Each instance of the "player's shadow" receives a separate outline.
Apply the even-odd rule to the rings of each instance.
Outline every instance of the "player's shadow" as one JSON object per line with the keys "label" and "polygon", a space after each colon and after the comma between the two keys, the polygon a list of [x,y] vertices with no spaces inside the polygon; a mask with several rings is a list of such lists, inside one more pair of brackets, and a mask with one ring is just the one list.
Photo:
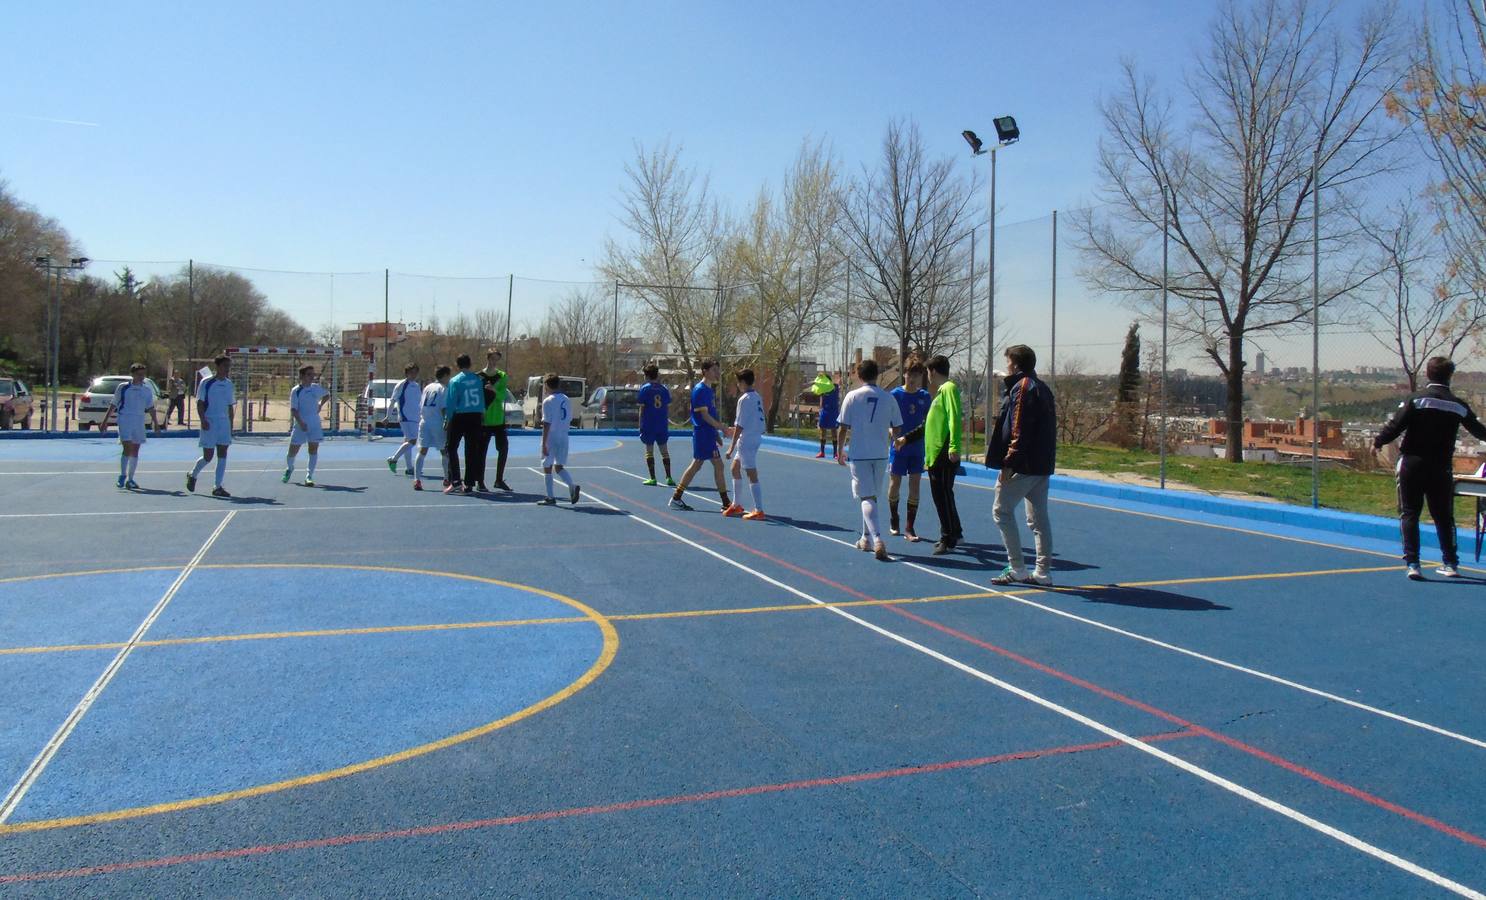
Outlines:
{"label": "player's shadow", "polygon": [[1198,597],[1140,587],[1124,587],[1116,585],[1091,585],[1071,587],[1057,586],[1055,593],[1081,597],[1093,603],[1158,610],[1199,612],[1204,611],[1230,611],[1232,607],[1212,602]]}
{"label": "player's shadow", "polygon": [[318,484],[313,487],[326,492],[349,493],[363,493],[368,490],[368,486],[351,486],[324,484]]}
{"label": "player's shadow", "polygon": [[226,498],[222,498],[212,497],[209,493],[207,497],[213,500],[217,500],[234,505],[241,505],[250,506],[254,505],[269,506],[283,505],[278,500],[266,497],[244,496],[234,496]]}
{"label": "player's shadow", "polygon": [[[948,554],[940,556],[929,555],[917,561],[933,567],[965,571],[981,571],[993,570],[993,575],[1006,565],[1007,557],[1003,547],[961,543]],[[1097,565],[1083,563],[1054,555],[1049,566],[1052,572],[1073,572],[1099,569]],[[1024,566],[1030,570],[1035,566],[1036,559],[1034,550],[1024,549]],[[925,537],[920,545],[931,551],[934,544],[933,539]]]}
{"label": "player's shadow", "polygon": [[158,496],[182,497],[186,496],[186,492],[179,490],[168,490],[145,488],[142,487],[131,490],[132,493],[143,495]]}
{"label": "player's shadow", "polygon": [[590,504],[579,504],[581,505],[568,507],[574,512],[597,516],[624,516],[629,514],[626,510],[620,509],[613,509],[606,507]]}
{"label": "player's shadow", "polygon": [[485,502],[507,504],[505,503],[534,504],[545,496],[540,494],[515,491],[511,492],[489,492],[482,494],[477,493],[468,496],[475,499]]}
{"label": "player's shadow", "polygon": [[838,532],[845,533],[851,530],[834,524],[811,520],[771,514],[768,519],[805,530],[819,532]]}

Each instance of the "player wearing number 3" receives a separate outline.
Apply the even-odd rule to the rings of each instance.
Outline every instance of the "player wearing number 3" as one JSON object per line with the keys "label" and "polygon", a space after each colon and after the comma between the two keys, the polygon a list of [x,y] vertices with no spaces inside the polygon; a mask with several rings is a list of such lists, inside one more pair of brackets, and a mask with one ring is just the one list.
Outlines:
{"label": "player wearing number 3", "polygon": [[[861,503],[862,535],[857,544],[858,549],[875,553],[877,560],[890,561],[880,530],[877,499],[888,462],[889,449],[903,423],[898,403],[877,385],[878,365],[874,360],[868,359],[857,364],[856,375],[862,385],[846,396],[839,413],[837,431],[838,463],[851,468],[853,495]],[[849,435],[850,447],[846,444]]]}

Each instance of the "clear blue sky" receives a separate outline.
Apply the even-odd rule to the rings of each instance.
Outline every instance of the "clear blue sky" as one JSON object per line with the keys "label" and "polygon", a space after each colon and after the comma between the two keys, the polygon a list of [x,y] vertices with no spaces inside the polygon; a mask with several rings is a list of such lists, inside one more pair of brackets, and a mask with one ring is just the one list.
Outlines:
{"label": "clear blue sky", "polygon": [[[6,3],[0,11],[8,52],[0,68],[0,174],[16,194],[59,219],[94,258],[201,261],[274,269],[518,275],[552,279],[586,279],[615,218],[624,165],[637,143],[679,142],[689,164],[709,174],[721,200],[741,209],[765,180],[777,180],[806,136],[826,137],[849,169],[874,160],[888,119],[912,116],[935,153],[968,157],[960,129],[993,135],[992,116],[1013,113],[1026,136],[1000,159],[1001,222],[1014,222],[1082,204],[1092,192],[1100,94],[1112,87],[1123,55],[1171,85],[1208,25],[1216,0],[968,2],[362,3]],[[368,313],[344,298],[337,319]],[[313,328],[326,313],[291,309]]]}

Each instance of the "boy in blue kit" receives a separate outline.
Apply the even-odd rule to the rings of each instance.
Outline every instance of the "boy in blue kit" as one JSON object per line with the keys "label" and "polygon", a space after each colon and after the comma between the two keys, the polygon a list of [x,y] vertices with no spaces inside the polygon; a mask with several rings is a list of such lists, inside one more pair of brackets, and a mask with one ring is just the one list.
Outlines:
{"label": "boy in blue kit", "polygon": [[832,445],[832,459],[838,455],[837,431],[840,400],[840,390],[829,374],[822,372],[817,375],[815,382],[811,386],[811,391],[820,398],[820,408],[818,416],[818,433],[820,448],[815,458],[825,458],[825,446],[828,434]]}
{"label": "boy in blue kit", "polygon": [[712,460],[715,480],[724,512],[732,505],[727,491],[721,457],[722,436],[730,430],[718,420],[714,386],[720,378],[720,366],[715,360],[708,359],[702,362],[702,379],[694,386],[691,396],[691,418],[693,426],[693,457],[669,502],[669,508],[688,511],[692,509],[683,499],[684,492],[705,461]]}
{"label": "boy in blue kit", "polygon": [[657,485],[654,455],[655,445],[659,445],[668,486],[676,486],[672,476],[671,458],[668,452],[670,392],[659,380],[659,369],[655,363],[649,363],[643,369],[648,382],[638,391],[638,401],[640,408],[640,438],[645,448],[645,457],[649,477],[643,483],[650,486]]}
{"label": "boy in blue kit", "polygon": [[[897,536],[900,532],[899,504],[901,483],[905,475],[909,477],[906,526],[902,533],[908,542],[916,542],[920,540],[915,531],[915,521],[919,505],[921,477],[925,467],[923,442],[914,442],[899,449],[895,444],[891,454],[889,486],[890,533]],[[927,371],[921,360],[911,353],[905,373],[905,384],[894,389],[890,394],[897,403],[903,420],[902,433],[907,433],[922,426],[933,398],[925,387]]]}

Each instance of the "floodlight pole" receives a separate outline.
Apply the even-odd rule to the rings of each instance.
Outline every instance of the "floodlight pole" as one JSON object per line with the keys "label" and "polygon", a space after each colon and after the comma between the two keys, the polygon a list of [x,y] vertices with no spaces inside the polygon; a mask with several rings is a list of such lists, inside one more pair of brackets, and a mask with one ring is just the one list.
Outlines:
{"label": "floodlight pole", "polygon": [[1313,508],[1319,508],[1319,432],[1320,422],[1319,413],[1320,391],[1319,356],[1319,231],[1320,217],[1318,176],[1320,167],[1320,153],[1319,148],[1313,157],[1312,174],[1313,250],[1312,307],[1313,350],[1312,381],[1313,394],[1312,401],[1312,493],[1311,504]]}
{"label": "floodlight pole", "polygon": [[998,146],[992,146],[990,150],[991,163],[988,255],[988,294],[987,345],[984,368],[984,378],[986,394],[986,430],[988,435],[995,412],[994,407],[998,393],[992,383],[992,376],[995,341],[994,333],[996,224],[997,160]]}
{"label": "floodlight pole", "polygon": [[1166,487],[1167,465],[1167,432],[1169,411],[1167,401],[1168,373],[1168,305],[1169,283],[1169,224],[1170,206],[1166,185],[1162,184],[1163,216],[1161,311],[1162,334],[1161,339],[1161,376],[1160,387],[1161,407],[1159,460],[1160,458],[1160,486],[1163,491]]}

